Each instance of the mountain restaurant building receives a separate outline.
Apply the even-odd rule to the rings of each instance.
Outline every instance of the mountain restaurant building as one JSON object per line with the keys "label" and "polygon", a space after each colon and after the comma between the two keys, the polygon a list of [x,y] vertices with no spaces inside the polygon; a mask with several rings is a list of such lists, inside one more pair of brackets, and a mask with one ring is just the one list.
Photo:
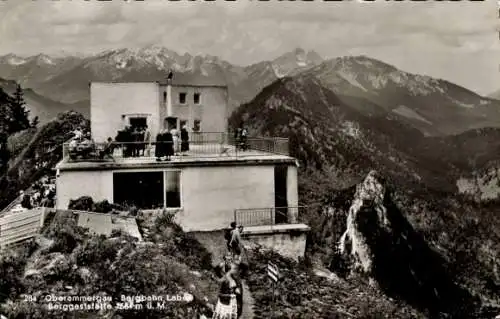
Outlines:
{"label": "mountain restaurant building", "polygon": [[[228,94],[226,86],[216,85],[175,84],[170,81],[165,83],[100,83],[94,82],[90,84],[91,104],[91,124],[92,144],[89,151],[75,155],[67,142],[63,147],[64,157],[56,167],[57,209],[67,209],[70,200],[89,195],[95,201],[107,200],[113,203],[136,207],[145,211],[175,211],[175,220],[187,231],[205,231],[225,228],[233,221],[249,226],[283,223],[297,223],[297,210],[289,208],[298,207],[297,160],[288,155],[288,142],[285,138],[247,136],[244,142],[228,132],[227,122]],[[188,150],[175,149],[170,158],[158,160],[155,139],[156,135],[163,130],[180,130],[183,126],[189,134]],[[105,143],[109,137],[114,138],[125,127],[147,127],[152,140],[132,143],[122,142]],[[132,155],[125,151],[130,147],[137,148],[141,149]]]}

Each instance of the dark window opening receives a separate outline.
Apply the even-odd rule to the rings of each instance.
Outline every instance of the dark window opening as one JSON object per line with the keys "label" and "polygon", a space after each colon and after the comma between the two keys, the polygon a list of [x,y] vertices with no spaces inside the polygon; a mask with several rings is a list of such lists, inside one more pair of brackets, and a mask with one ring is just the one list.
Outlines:
{"label": "dark window opening", "polygon": [[194,132],[199,132],[201,129],[201,121],[199,120],[194,120],[194,124],[193,129]]}
{"label": "dark window opening", "polygon": [[167,117],[165,120],[166,127],[168,130],[177,129],[177,118],[175,117]]}
{"label": "dark window opening", "polygon": [[129,119],[129,123],[132,128],[143,128],[147,127],[147,118],[145,117],[137,117],[135,118],[131,118]]}
{"label": "dark window opening", "polygon": [[186,102],[186,93],[180,93],[179,96],[179,103],[181,104],[185,104]]}
{"label": "dark window opening", "polygon": [[163,102],[166,102],[167,98],[167,92],[163,92]]}
{"label": "dark window opening", "polygon": [[200,93],[195,93],[194,95],[194,99],[192,100],[194,100],[194,104],[200,104]]}
{"label": "dark window opening", "polygon": [[180,126],[181,130],[183,127],[187,125],[187,120],[180,120]]}
{"label": "dark window opening", "polygon": [[165,193],[166,203],[166,208],[181,208],[180,180],[180,171],[165,171],[165,187],[166,195]]}
{"label": "dark window opening", "polygon": [[288,219],[287,208],[288,204],[287,197],[287,181],[288,167],[285,165],[276,165],[274,169],[275,190],[275,205],[276,209],[275,222],[278,224],[282,223],[286,223]]}
{"label": "dark window opening", "polygon": [[153,209],[162,208],[164,204],[164,189],[163,172],[135,172],[131,173],[113,173],[113,192],[114,202],[118,204],[129,206],[133,205],[142,209]]}

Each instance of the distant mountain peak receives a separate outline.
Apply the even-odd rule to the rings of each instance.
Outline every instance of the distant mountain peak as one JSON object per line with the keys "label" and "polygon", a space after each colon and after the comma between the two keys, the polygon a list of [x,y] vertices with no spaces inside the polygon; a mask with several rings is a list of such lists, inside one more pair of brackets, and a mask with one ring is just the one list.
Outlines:
{"label": "distant mountain peak", "polygon": [[0,58],[8,64],[13,65],[19,65],[23,64],[27,62],[27,59],[23,57],[19,56],[15,54],[10,53]]}
{"label": "distant mountain peak", "polygon": [[271,62],[271,66],[277,78],[281,78],[287,76],[293,75],[300,71],[313,67],[317,65],[323,61],[321,57],[317,53],[313,51],[307,52],[301,48],[295,48],[294,50],[285,53],[275,59]]}

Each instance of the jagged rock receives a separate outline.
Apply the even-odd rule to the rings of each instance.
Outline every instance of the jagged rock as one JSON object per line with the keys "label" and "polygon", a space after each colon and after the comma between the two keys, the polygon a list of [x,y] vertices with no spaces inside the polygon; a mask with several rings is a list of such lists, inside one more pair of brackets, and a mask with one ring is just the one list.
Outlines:
{"label": "jagged rock", "polygon": [[348,253],[355,257],[356,268],[361,267],[364,272],[370,274],[373,266],[373,254],[370,247],[366,241],[365,236],[361,233],[357,224],[359,220],[364,218],[363,213],[373,213],[370,211],[363,211],[362,208],[366,202],[371,202],[377,215],[377,223],[390,232],[390,223],[386,215],[387,211],[383,205],[383,201],[385,192],[385,187],[379,182],[376,171],[371,171],[362,184],[358,185],[354,200],[349,210],[347,221],[347,228],[340,241],[340,252],[343,254]]}
{"label": "jagged rock", "polygon": [[383,178],[375,171],[371,171],[364,180],[357,186],[355,194],[347,216],[346,230],[341,237],[338,246],[340,255],[347,260],[348,267],[353,274],[360,273],[368,276],[369,285],[379,288],[391,297],[404,300],[416,307],[428,312],[431,317],[441,312],[447,313],[458,318],[476,301],[470,294],[455,284],[453,274],[448,273],[446,261],[441,255],[431,248],[424,238],[415,230],[397,205],[392,201],[391,192],[386,186]]}

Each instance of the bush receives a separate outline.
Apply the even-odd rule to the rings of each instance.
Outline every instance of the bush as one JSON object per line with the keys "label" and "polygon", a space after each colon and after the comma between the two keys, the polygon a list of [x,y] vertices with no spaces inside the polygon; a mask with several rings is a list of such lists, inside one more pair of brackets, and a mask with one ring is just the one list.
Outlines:
{"label": "bush", "polygon": [[107,200],[103,200],[94,204],[93,209],[94,212],[103,213],[108,213],[112,211],[113,209],[113,205],[108,202]]}
{"label": "bush", "polygon": [[79,198],[74,200],[70,200],[69,202],[68,209],[72,210],[91,211],[92,211],[93,207],[94,207],[94,203],[92,198],[88,196],[83,196]]}
{"label": "bush", "polygon": [[75,199],[70,200],[68,207],[69,210],[74,210],[94,212],[101,213],[109,213],[115,210],[119,210],[124,211],[125,209],[119,205],[113,204],[106,200],[96,202],[89,196],[82,196],[81,198]]}

